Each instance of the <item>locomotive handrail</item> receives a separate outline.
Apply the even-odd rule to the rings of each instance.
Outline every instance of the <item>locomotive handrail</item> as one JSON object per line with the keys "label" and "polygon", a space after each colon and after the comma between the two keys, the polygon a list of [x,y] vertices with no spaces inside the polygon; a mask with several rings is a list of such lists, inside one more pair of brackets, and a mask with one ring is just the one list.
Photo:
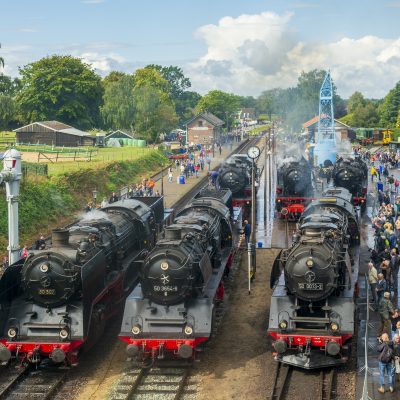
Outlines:
{"label": "locomotive handrail", "polygon": [[364,368],[364,381],[363,386],[362,395],[360,400],[373,400],[369,397],[368,388],[368,375],[369,371],[368,362],[368,335],[369,313],[369,288],[368,277],[365,273],[366,296],[366,322],[365,326],[364,349],[364,354],[365,362],[364,366],[361,370],[361,372]]}

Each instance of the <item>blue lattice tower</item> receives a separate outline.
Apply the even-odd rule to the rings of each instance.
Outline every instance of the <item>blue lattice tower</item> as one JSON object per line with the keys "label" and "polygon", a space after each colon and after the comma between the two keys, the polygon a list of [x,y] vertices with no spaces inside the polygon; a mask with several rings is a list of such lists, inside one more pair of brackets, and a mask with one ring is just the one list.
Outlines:
{"label": "blue lattice tower", "polygon": [[336,158],[336,141],[333,106],[333,89],[329,70],[326,75],[320,90],[319,112],[318,133],[316,144],[314,151],[315,161],[315,165],[323,164],[327,160],[328,160],[335,164]]}

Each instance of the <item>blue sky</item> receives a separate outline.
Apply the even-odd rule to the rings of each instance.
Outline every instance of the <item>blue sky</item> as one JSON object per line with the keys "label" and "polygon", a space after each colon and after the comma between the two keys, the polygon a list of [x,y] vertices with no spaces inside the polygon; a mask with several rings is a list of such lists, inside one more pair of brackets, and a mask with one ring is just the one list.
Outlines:
{"label": "blue sky", "polygon": [[216,88],[240,94],[258,95],[261,91],[273,87],[294,85],[300,72],[318,68],[330,68],[340,94],[345,98],[357,89],[372,97],[381,97],[400,80],[400,1],[352,0],[345,1],[225,0],[204,1],[178,0],[129,1],[125,0],[3,0],[0,9],[0,54],[6,61],[5,74],[17,75],[18,67],[50,54],[71,54],[91,63],[98,73],[104,75],[115,69],[130,72],[149,63],[181,66],[192,81],[193,89],[203,93]]}

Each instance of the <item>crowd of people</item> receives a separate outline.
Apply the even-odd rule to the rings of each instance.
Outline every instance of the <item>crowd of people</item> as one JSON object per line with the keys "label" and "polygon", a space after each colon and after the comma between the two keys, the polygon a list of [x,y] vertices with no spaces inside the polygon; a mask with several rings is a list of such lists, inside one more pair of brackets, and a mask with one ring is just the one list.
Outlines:
{"label": "crowd of people", "polygon": [[370,248],[370,260],[368,264],[368,278],[371,291],[374,310],[379,313],[381,323],[379,328],[378,343],[380,382],[379,393],[385,393],[385,375],[388,376],[389,391],[394,393],[396,376],[400,376],[400,310],[396,307],[398,296],[398,286],[400,259],[400,197],[398,193],[399,181],[394,177],[393,170],[400,166],[400,155],[385,151],[375,154],[363,153],[364,158],[370,163],[371,182],[376,182],[376,196],[377,204],[375,208],[375,214],[371,220],[374,233],[374,248]]}

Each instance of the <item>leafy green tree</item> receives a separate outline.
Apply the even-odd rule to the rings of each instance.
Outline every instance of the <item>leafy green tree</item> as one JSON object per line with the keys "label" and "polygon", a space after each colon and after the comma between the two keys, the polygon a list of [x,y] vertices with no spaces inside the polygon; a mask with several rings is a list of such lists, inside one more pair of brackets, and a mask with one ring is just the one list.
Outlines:
{"label": "leafy green tree", "polygon": [[168,81],[162,76],[160,72],[153,68],[148,68],[146,67],[141,69],[136,70],[133,76],[135,84],[135,88],[138,88],[142,86],[150,86],[158,90],[165,95],[166,99],[170,97],[169,95],[170,85]]}
{"label": "leafy green tree", "polygon": [[354,113],[354,112],[359,106],[363,107],[366,105],[366,101],[362,93],[357,91],[350,96],[350,97],[348,101],[347,108],[349,113]]}
{"label": "leafy green tree", "polygon": [[[100,108],[101,115],[103,119],[105,127],[113,129],[129,130],[129,131],[133,130],[135,114],[135,108],[133,96],[134,81],[133,76],[121,73],[117,75],[112,72],[103,81],[104,91],[103,104]],[[119,79],[112,79],[116,77]],[[104,82],[107,78],[106,84]]]}
{"label": "leafy green tree", "polygon": [[0,93],[0,130],[8,130],[16,119],[16,107],[15,102],[12,96],[5,94]]}
{"label": "leafy green tree", "polygon": [[[276,112],[280,115],[280,106],[284,106],[286,117],[286,121],[289,127],[298,130],[301,126],[301,124],[319,114],[319,101],[320,89],[327,71],[316,69],[308,72],[302,72],[298,79],[298,82],[296,87],[277,91],[275,97],[281,104],[276,107]],[[333,85],[333,101],[335,118],[342,117],[345,113],[345,102],[337,95],[335,85]],[[279,100],[281,98],[284,100]]]}
{"label": "leafy green tree", "polygon": [[163,67],[165,66],[151,64],[145,67],[146,68],[153,69],[159,72],[162,77],[169,83],[169,89],[168,91],[173,101],[176,101],[187,89],[191,87],[191,83],[189,78],[185,77],[181,68],[175,66]]}
{"label": "leafy green tree", "polygon": [[166,94],[159,89],[150,84],[142,84],[133,88],[133,96],[136,114],[134,122],[137,135],[151,142],[155,142],[161,132],[167,132],[175,127],[178,119],[175,110],[174,104],[170,98],[166,96]]}
{"label": "leafy green tree", "polygon": [[272,115],[277,107],[275,94],[274,89],[270,90],[269,90],[262,92],[262,94],[258,97],[257,102],[257,108],[259,112],[268,115],[270,122],[272,119]]}
{"label": "leafy green tree", "polygon": [[2,74],[0,74],[0,94],[14,96],[20,88],[20,80],[17,78],[13,79],[9,76]]}
{"label": "leafy green tree", "polygon": [[189,91],[185,91],[180,95],[178,100],[175,101],[176,108],[176,112],[179,118],[179,123],[181,124],[190,119],[196,114],[195,108],[202,96],[196,92]]}
{"label": "leafy green tree", "polygon": [[145,67],[159,72],[162,77],[168,82],[169,86],[168,91],[170,98],[175,102],[176,112],[179,118],[179,123],[181,124],[192,116],[194,108],[201,97],[200,95],[194,92],[187,91],[191,86],[190,79],[185,76],[181,68],[174,66],[163,67],[165,66],[151,64]]}
{"label": "leafy green tree", "polygon": [[219,118],[225,122],[227,115],[232,119],[232,115],[236,113],[240,105],[240,97],[236,95],[228,93],[218,90],[212,90],[202,97],[199,101],[196,107],[196,112],[209,112],[215,115]]}
{"label": "leafy green tree", "polygon": [[100,121],[99,107],[102,101],[103,89],[100,76],[96,75],[89,65],[84,63],[80,59],[68,56],[53,55],[27,65],[20,70],[21,78],[21,89],[17,95],[17,101],[23,122],[27,123],[40,120],[56,120],[85,129],[97,125]]}
{"label": "leafy green tree", "polygon": [[379,108],[380,121],[383,127],[392,128],[396,126],[397,118],[399,113],[400,105],[400,80],[396,85],[385,97],[382,103]]}
{"label": "leafy green tree", "polygon": [[379,116],[377,108],[371,101],[365,101],[363,106],[362,102],[355,108],[353,114],[352,112],[352,117],[351,126],[356,127],[376,127],[379,123]]}
{"label": "leafy green tree", "polygon": [[240,107],[247,108],[257,108],[257,99],[252,96],[239,96],[240,106]]}

